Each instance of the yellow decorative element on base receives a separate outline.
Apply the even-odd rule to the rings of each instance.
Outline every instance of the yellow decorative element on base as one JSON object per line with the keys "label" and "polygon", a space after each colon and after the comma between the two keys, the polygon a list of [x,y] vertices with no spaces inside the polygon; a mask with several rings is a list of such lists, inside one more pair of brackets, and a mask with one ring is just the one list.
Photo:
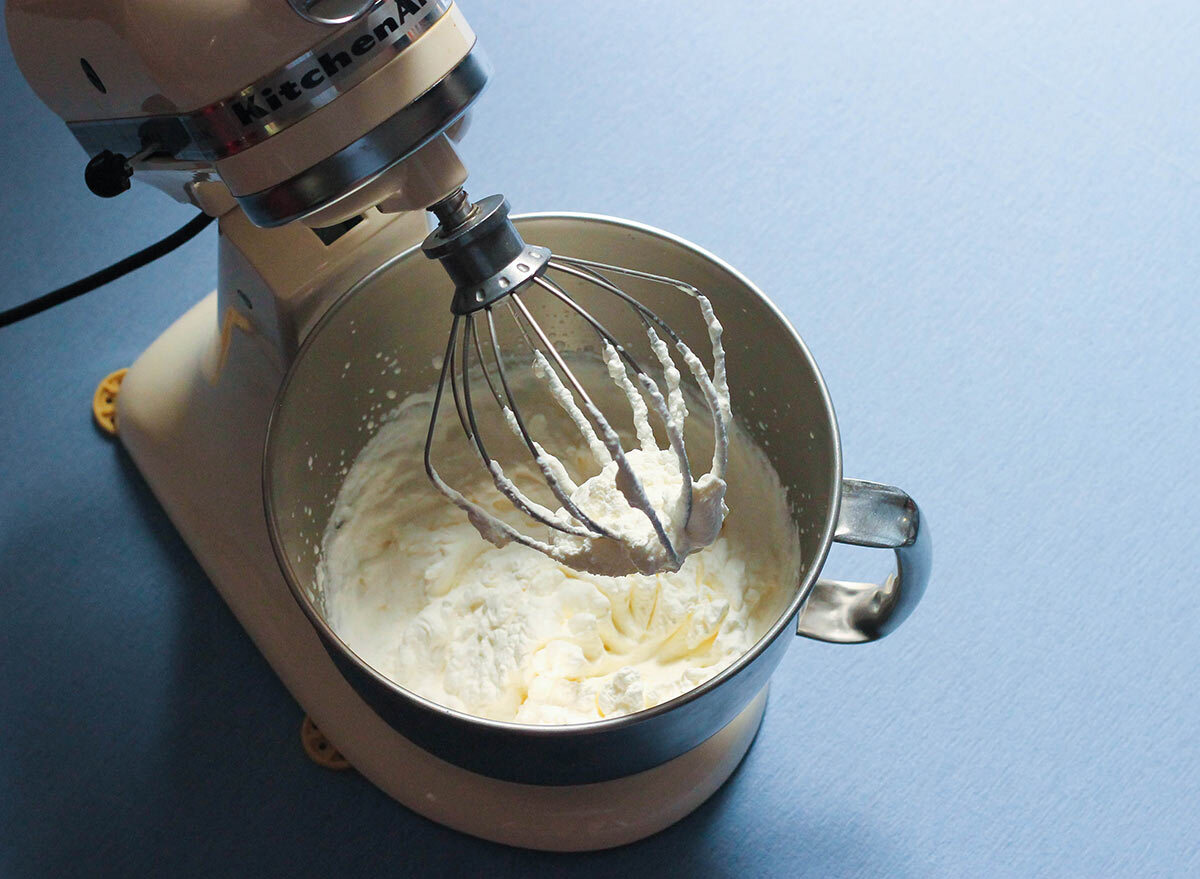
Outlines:
{"label": "yellow decorative element on base", "polygon": [[329,769],[338,770],[344,770],[352,767],[346,759],[332,744],[309,717],[305,715],[301,731],[301,741],[307,755],[317,764]]}
{"label": "yellow decorative element on base", "polygon": [[113,436],[117,435],[116,412],[116,399],[128,369],[123,368],[109,374],[99,383],[93,397],[92,406],[93,417],[98,427],[108,435]]}
{"label": "yellow decorative element on base", "polygon": [[232,340],[232,333],[235,326],[245,332],[251,332],[251,325],[248,319],[231,306],[226,308],[222,321],[220,337],[220,346],[215,376],[213,378],[214,383],[224,369]]}

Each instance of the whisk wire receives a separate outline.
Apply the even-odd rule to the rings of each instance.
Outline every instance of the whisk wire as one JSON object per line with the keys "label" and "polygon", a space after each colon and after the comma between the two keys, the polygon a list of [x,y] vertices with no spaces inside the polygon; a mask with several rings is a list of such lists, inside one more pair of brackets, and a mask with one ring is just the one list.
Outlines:
{"label": "whisk wire", "polygon": [[[515,427],[542,473],[555,497],[575,520],[583,524],[591,532],[585,536],[602,537],[612,537],[611,532],[585,514],[569,496],[576,487],[565,472],[557,473],[549,464],[543,449],[533,440],[509,385],[498,341],[492,307],[485,310],[496,371],[508,405],[501,404],[506,414],[511,413],[510,427]],[[563,485],[565,479],[569,485]],[[527,335],[526,340],[532,344]],[[517,320],[514,312],[513,319]]]}
{"label": "whisk wire", "polygon": [[[670,446],[675,452],[678,466],[683,477],[682,482],[684,506],[684,522],[690,517],[693,502],[692,475],[681,426],[671,417],[666,401],[653,378],[643,369],[637,361],[603,324],[579,304],[556,283],[543,277],[536,277],[534,282],[548,291],[586,321],[607,345],[613,349],[623,363],[617,365],[623,370],[626,365],[633,370],[666,430]],[[620,390],[627,390],[618,383]],[[632,395],[629,402],[633,405]]]}
{"label": "whisk wire", "polygon": [[514,541],[547,555],[554,556],[556,548],[548,543],[533,538],[490,514],[444,480],[434,466],[432,460],[436,427],[448,377],[453,388],[453,366],[459,320],[460,315],[455,315],[436,387],[424,449],[424,466],[431,483],[445,496],[466,513],[469,519],[493,542]]}
{"label": "whisk wire", "polygon": [[[723,476],[728,453],[728,412],[721,404],[713,379],[709,376],[700,360],[673,328],[654,312],[595,270],[603,270],[669,286],[691,296],[701,303],[702,311],[711,308],[703,294],[695,286],[668,277],[584,259],[555,254],[547,265],[572,276],[591,281],[626,302],[665,333],[675,344],[700,388],[713,417],[714,441],[713,468],[716,476]],[[723,367],[719,363],[714,365],[714,375],[723,385],[725,380]]]}
{"label": "whisk wire", "polygon": [[[505,390],[505,397],[502,397],[492,380],[491,372],[488,368],[480,340],[481,333],[477,331],[473,335],[474,347],[487,385],[498,406],[503,409],[509,407],[509,399]],[[493,326],[491,314],[491,306],[483,310],[488,322],[489,337],[493,331]],[[491,338],[494,345],[495,339]]]}
{"label": "whisk wire", "polygon": [[661,518],[651,503],[640,480],[629,464],[617,433],[592,400],[585,389],[519,296],[514,295],[509,298],[515,301],[516,306],[559,370],[563,374],[578,397],[609,453],[617,464],[618,472],[624,479],[625,487],[618,479],[618,485],[632,507],[641,511],[649,520],[657,538],[677,569],[682,562],[673,543],[667,534]]}
{"label": "whisk wire", "polygon": [[[471,395],[472,379],[470,361],[470,353],[473,346],[480,356],[479,367],[486,374],[486,365],[482,358],[482,351],[475,328],[474,315],[469,313],[464,319],[463,339],[461,349],[461,382],[464,407],[467,414],[467,422],[462,425],[468,436],[473,442],[482,462],[492,476],[495,487],[520,511],[542,524],[560,531],[583,537],[597,536],[593,531],[567,520],[525,495],[503,472],[502,468],[488,452],[478,425]],[[452,370],[451,379],[454,384],[454,375]]]}

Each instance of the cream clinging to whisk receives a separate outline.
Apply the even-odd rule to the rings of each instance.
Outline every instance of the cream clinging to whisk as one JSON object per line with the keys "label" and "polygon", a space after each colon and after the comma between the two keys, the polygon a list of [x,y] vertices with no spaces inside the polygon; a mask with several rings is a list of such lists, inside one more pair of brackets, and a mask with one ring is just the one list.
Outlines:
{"label": "cream clinging to whisk", "polygon": [[[714,541],[723,521],[730,409],[720,325],[707,298],[695,287],[671,278],[599,262],[551,254],[548,249],[524,243],[509,220],[507,202],[495,195],[472,205],[461,190],[432,208],[441,223],[423,244],[426,255],[440,260],[457,287],[452,304],[453,322],[435,398],[425,454],[426,470],[433,484],[463,510],[484,537],[499,546],[516,540],[577,569],[610,575],[678,570],[688,554]],[[542,294],[572,318],[583,322],[599,341],[608,378],[621,390],[630,408],[638,448],[627,451],[610,415],[602,412],[523,298],[528,293]],[[514,526],[445,482],[433,462],[433,437],[447,382],[464,432],[491,474],[494,487],[518,510],[550,531],[544,540]],[[539,444],[510,389],[505,362],[531,367],[584,440],[599,472],[576,482],[559,459]],[[559,507],[555,512],[521,492],[489,451],[473,401],[473,393],[493,398],[509,430],[526,447]],[[615,277],[663,287],[695,299],[707,328],[714,359],[712,374],[680,335],[654,312],[616,284]],[[655,369],[654,375],[565,288],[568,281],[611,296],[635,313],[644,327]],[[688,410],[682,382],[685,373],[694,383],[713,430],[713,454],[710,472],[694,480],[683,436]],[[519,344],[500,344],[499,321],[519,332]],[[660,449],[651,421],[653,415],[667,441]]]}

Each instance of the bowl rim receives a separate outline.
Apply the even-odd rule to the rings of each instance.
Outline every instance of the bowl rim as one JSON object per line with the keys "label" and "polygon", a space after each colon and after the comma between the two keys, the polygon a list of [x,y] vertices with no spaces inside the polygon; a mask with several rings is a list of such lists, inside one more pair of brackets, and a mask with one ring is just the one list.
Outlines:
{"label": "bowl rim", "polygon": [[787,607],[757,642],[720,672],[692,689],[657,705],[625,715],[569,724],[531,724],[485,718],[445,706],[404,687],[366,662],[333,629],[313,605],[305,589],[301,586],[283,547],[271,490],[275,453],[272,441],[280,409],[301,362],[320,334],[353,297],[382,274],[421,249],[419,243],[386,260],[353,283],[329,307],[308,332],[290,364],[273,403],[265,432],[261,478],[265,517],[271,545],[282,574],[293,597],[326,645],[333,645],[362,672],[386,690],[428,712],[500,733],[556,738],[587,736],[641,724],[695,701],[725,684],[754,662],[792,624],[816,583],[833,541],[842,494],[842,450],[836,414],[824,378],[812,354],[791,322],[771,299],[736,268],[704,248],[680,236],[640,222],[596,213],[545,211],[513,215],[512,220],[519,226],[538,220],[565,220],[614,226],[656,237],[689,251],[726,272],[760,300],[783,325],[816,379],[817,390],[830,423],[834,449],[830,500],[819,538],[817,555],[806,565],[803,559],[801,581]]}

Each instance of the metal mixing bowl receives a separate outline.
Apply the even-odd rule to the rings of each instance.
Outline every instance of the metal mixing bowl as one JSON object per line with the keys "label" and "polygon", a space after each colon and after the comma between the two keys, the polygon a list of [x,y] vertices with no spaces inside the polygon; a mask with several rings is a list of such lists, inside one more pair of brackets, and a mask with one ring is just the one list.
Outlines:
{"label": "metal mixing bowl", "polygon": [[[635,714],[582,724],[546,726],[487,720],[444,707],[405,689],[367,665],[330,627],[315,576],[316,552],[342,479],[341,462],[351,463],[370,437],[362,418],[391,390],[398,399],[433,386],[449,323],[447,282],[441,268],[415,249],[394,258],[364,278],[338,300],[305,340],[286,378],[271,417],[264,458],[264,497],[273,547],[290,588],[343,675],[374,710],[404,736],[443,759],[496,778],[535,784],[589,783],[628,775],[667,761],[705,741],[732,720],[766,684],[790,642],[790,632],[844,644],[872,640],[896,627],[918,602],[929,573],[928,533],[913,502],[899,489],[842,478],[840,442],[834,412],[818,368],[798,334],[769,300],[742,275],[714,256],[673,235],[623,220],[579,214],[538,214],[515,219],[523,237],[558,252],[667,275],[690,283],[707,293],[724,327],[732,404],[737,417],[767,453],[787,489],[804,563],[787,608],[756,645],[723,672],[680,697]],[[833,540],[896,550],[898,572],[881,585],[817,580]],[[675,291],[646,290],[638,295],[686,338],[706,338],[706,328],[693,302]],[[609,296],[585,303],[620,339],[644,332],[632,311]],[[558,322],[555,343],[567,350],[595,345],[575,327]],[[399,371],[344,367],[375,362],[376,351],[398,360]]]}

